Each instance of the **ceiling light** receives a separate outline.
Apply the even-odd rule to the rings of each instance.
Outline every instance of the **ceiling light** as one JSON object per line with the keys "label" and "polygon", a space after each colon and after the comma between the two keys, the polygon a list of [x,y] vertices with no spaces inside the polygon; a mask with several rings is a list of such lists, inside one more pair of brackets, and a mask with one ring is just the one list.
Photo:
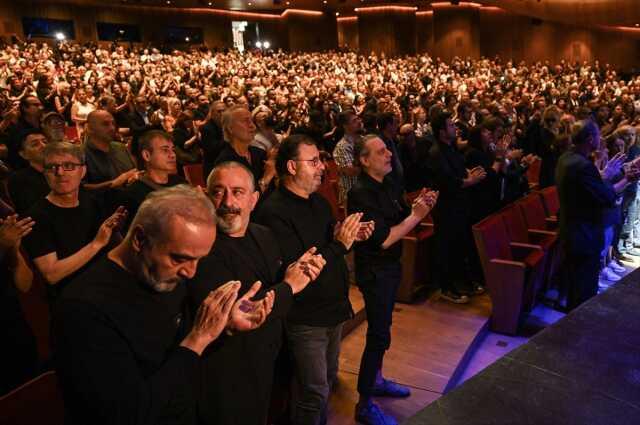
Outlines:
{"label": "ceiling light", "polygon": [[341,14],[338,12],[336,12],[335,15],[338,16]]}
{"label": "ceiling light", "polygon": [[266,41],[263,42],[263,46],[265,49],[269,49],[270,45],[270,42]]}
{"label": "ceiling light", "polygon": [[66,38],[65,34],[61,32],[58,32],[55,34],[55,38],[60,41],[65,40]]}

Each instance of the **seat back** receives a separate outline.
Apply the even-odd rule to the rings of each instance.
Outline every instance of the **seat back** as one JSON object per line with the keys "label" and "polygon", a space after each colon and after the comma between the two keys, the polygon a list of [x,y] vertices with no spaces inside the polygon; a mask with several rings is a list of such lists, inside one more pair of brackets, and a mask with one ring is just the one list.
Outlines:
{"label": "seat back", "polygon": [[65,138],[70,141],[73,142],[78,142],[79,140],[79,136],[77,128],[74,124],[73,126],[65,126],[64,132],[65,134]]}
{"label": "seat back", "polygon": [[0,423],[15,425],[62,425],[64,421],[64,406],[62,396],[58,386],[57,378],[55,372],[49,371],[24,384],[6,395],[0,398]]}
{"label": "seat back", "polygon": [[531,193],[517,202],[522,214],[525,219],[528,228],[533,229],[539,229],[543,230],[547,228],[546,219],[546,213],[541,198],[538,193]]}
{"label": "seat back", "polygon": [[330,160],[325,161],[325,178],[326,178],[330,181],[336,180],[339,178],[337,165],[333,159],[328,159]]}
{"label": "seat back", "polygon": [[539,181],[541,166],[541,159],[537,159],[531,163],[528,168],[526,172],[527,179],[530,186],[536,187],[539,185]]}
{"label": "seat back", "polygon": [[559,197],[556,185],[541,190],[540,192],[546,212],[547,217],[557,216],[559,211],[560,205]]}
{"label": "seat back", "polygon": [[493,214],[474,225],[472,229],[476,245],[483,269],[486,277],[488,274],[489,264],[492,259],[512,260],[512,256],[509,244],[509,239],[504,222],[499,214]]}
{"label": "seat back", "polygon": [[206,187],[206,182],[204,178],[203,165],[201,164],[190,164],[182,166],[186,181],[193,186],[199,186]]}
{"label": "seat back", "polygon": [[344,215],[339,205],[337,196],[336,192],[336,188],[337,182],[329,180],[325,177],[317,192],[321,195],[328,201],[331,206],[334,217],[339,220],[344,220]]}
{"label": "seat back", "polygon": [[512,242],[529,243],[528,229],[525,220],[519,207],[515,204],[511,204],[499,212],[502,217],[504,223],[509,237]]}

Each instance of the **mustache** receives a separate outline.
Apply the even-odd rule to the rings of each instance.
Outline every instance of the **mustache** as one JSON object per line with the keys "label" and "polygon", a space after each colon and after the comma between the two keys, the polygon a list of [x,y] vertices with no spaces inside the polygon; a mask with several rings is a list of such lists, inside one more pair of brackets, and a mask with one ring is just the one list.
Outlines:
{"label": "mustache", "polygon": [[220,215],[234,214],[238,214],[242,213],[240,208],[232,207],[222,205],[217,209],[217,213]]}

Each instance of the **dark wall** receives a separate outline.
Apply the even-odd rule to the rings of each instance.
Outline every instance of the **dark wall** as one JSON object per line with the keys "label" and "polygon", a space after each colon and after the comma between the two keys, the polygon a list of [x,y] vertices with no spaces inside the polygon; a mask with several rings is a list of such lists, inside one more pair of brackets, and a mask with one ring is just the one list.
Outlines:
{"label": "dark wall", "polygon": [[358,34],[359,50],[364,53],[368,53],[372,51],[381,52],[389,55],[404,54],[415,54],[417,41],[416,36],[416,20],[414,11],[381,9],[383,10],[369,10],[365,9],[358,12]]}

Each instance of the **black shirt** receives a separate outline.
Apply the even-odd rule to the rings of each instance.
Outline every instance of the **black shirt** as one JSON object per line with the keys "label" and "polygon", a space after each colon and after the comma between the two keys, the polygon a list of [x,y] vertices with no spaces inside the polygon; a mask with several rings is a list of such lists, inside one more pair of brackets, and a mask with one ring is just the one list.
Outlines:
{"label": "black shirt", "polygon": [[201,138],[199,144],[203,152],[204,159],[203,164],[204,178],[205,176],[205,180],[213,168],[216,159],[225,145],[225,143],[222,129],[214,121],[210,120],[201,128]]}
{"label": "black shirt", "polygon": [[334,326],[352,317],[352,311],[348,296],[348,273],[344,256],[347,252],[343,244],[334,240],[334,228],[336,221],[332,214],[331,206],[320,194],[314,193],[307,199],[294,194],[282,185],[263,202],[256,214],[256,222],[263,224],[270,228],[277,238],[283,258],[283,267],[294,262],[309,249],[315,246],[327,263],[318,278],[297,295],[288,317],[289,322],[311,326]]}
{"label": "black shirt", "polygon": [[89,142],[86,142],[85,148],[87,172],[85,177],[86,183],[93,184],[101,183],[112,180],[128,170],[135,168],[135,165],[128,152],[124,144],[116,142],[111,142],[109,152],[105,152],[96,148]]}
{"label": "black shirt", "polygon": [[463,186],[463,181],[467,176],[464,159],[463,155],[456,150],[451,146],[441,142],[437,142],[431,147],[429,155],[428,167],[434,182],[434,189],[439,191],[439,197],[433,212],[434,219],[445,218],[448,216],[468,216],[468,195]]}
{"label": "black shirt", "polygon": [[17,213],[22,216],[38,201],[46,197],[50,191],[49,186],[43,173],[38,171],[32,167],[28,166],[15,172],[9,177],[8,188],[11,199]]}
{"label": "black shirt", "polygon": [[154,184],[154,186],[148,185],[146,178],[143,177],[130,185],[120,190],[118,190],[114,196],[115,200],[115,204],[110,208],[113,210],[120,206],[124,206],[128,213],[126,222],[123,228],[123,232],[128,229],[140,206],[145,199],[147,195],[157,189],[171,187],[176,185],[185,183],[185,180],[181,177],[177,175],[170,175],[167,184]]}
{"label": "black shirt", "polygon": [[221,337],[207,348],[203,354],[201,395],[198,409],[200,421],[204,424],[227,425],[266,424],[276,359],[281,346],[283,330],[282,320],[288,312],[293,300],[291,286],[280,281],[282,262],[276,238],[267,227],[251,223],[244,237],[231,237],[219,231],[214,247],[209,255],[200,261],[196,275],[189,285],[192,310],[196,309],[209,292],[231,280],[239,280],[242,284],[238,297],[243,296],[256,281],[260,280],[264,286],[254,299],[261,299],[266,291],[272,289],[275,293],[274,308],[265,323],[254,331]]}
{"label": "black shirt", "polygon": [[[85,246],[94,239],[100,226],[106,218],[102,204],[98,199],[87,193],[81,191],[79,197],[79,203],[78,207],[66,208],[58,207],[45,198],[38,201],[27,213],[35,222],[32,232],[23,238],[23,245],[31,259],[34,259],[55,252],[59,260],[69,257]],[[54,285],[47,285],[50,297],[56,298],[67,284],[83,270],[87,267],[89,263]]]}
{"label": "black shirt", "polygon": [[263,177],[264,171],[264,164],[267,158],[267,153],[261,149],[253,146],[249,146],[249,152],[251,159],[251,163],[243,156],[239,155],[230,144],[226,143],[215,161],[215,165],[225,162],[232,161],[241,163],[250,169],[254,176],[256,187],[258,187],[258,181]]}
{"label": "black shirt", "polygon": [[402,197],[389,176],[385,177],[382,183],[375,180],[366,173],[361,173],[358,177],[357,182],[348,194],[348,214],[363,212],[363,221],[375,221],[375,226],[373,234],[367,241],[356,243],[354,248],[355,252],[356,270],[376,265],[387,265],[398,261],[402,253],[402,242],[398,241],[386,249],[382,249],[382,245],[389,235],[391,228],[404,220],[410,212]]}
{"label": "black shirt", "polygon": [[172,292],[155,292],[109,259],[104,257],[77,278],[60,299],[55,311],[53,333],[56,344],[56,366],[67,409],[72,423],[83,424],[147,424],[151,425],[170,424],[195,424],[195,396],[193,392],[196,385],[199,358],[196,353],[179,345],[186,333],[189,323],[185,310],[185,285],[179,285]]}

